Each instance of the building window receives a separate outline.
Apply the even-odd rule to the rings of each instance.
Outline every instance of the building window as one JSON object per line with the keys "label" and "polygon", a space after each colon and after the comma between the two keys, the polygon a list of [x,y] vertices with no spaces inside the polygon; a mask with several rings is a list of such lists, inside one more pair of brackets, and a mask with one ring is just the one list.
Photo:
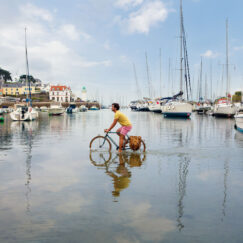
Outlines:
{"label": "building window", "polygon": [[55,100],[54,96],[53,98],[52,96],[52,100]]}
{"label": "building window", "polygon": [[59,97],[57,97],[57,101],[59,101]]}

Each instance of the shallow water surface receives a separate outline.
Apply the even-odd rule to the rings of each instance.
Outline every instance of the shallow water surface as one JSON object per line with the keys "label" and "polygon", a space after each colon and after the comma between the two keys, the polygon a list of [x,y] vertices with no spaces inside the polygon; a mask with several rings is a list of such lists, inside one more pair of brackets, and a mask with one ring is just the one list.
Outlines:
{"label": "shallow water surface", "polygon": [[89,145],[91,138],[102,133],[112,122],[113,114],[109,109],[56,117],[48,117],[46,113],[41,113],[39,121],[29,122],[11,122],[8,116],[0,126],[0,242],[221,242],[243,242],[243,134],[234,130],[234,120],[195,115],[189,120],[165,119],[159,114],[124,111],[133,123],[133,129],[130,134],[141,135],[146,143],[148,151],[144,154],[125,152],[118,156],[114,147],[111,153],[90,152]]}

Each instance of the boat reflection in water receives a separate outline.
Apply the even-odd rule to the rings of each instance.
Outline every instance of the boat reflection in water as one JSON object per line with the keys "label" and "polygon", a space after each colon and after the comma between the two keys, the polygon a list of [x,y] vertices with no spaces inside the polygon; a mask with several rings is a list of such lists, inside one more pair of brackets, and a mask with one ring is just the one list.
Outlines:
{"label": "boat reflection in water", "polygon": [[120,195],[121,191],[129,187],[129,186],[131,182],[131,175],[132,177],[131,169],[135,167],[140,167],[146,159],[146,155],[144,154],[132,153],[116,154],[114,155],[110,152],[104,153],[94,152],[90,152],[90,160],[92,164],[98,168],[102,168],[108,176],[112,178],[113,185],[113,189],[112,194],[114,198],[114,202],[115,202],[119,201],[117,199]]}
{"label": "boat reflection in water", "polygon": [[177,225],[177,226],[180,232],[184,227],[184,223],[183,225],[182,219],[184,214],[184,207],[183,200],[186,194],[187,178],[187,177],[189,170],[190,158],[186,157],[182,157],[181,159],[180,157],[179,168],[179,175],[178,192],[178,205],[177,203],[178,208]]}

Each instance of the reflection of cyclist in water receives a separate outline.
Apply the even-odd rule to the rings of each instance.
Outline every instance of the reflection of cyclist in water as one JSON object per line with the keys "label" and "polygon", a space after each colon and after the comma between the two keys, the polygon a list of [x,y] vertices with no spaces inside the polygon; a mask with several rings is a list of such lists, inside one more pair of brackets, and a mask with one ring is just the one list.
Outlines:
{"label": "reflection of cyclist in water", "polygon": [[120,137],[119,140],[119,152],[123,151],[122,150],[122,147],[126,145],[127,141],[125,141],[125,145],[123,145],[123,143],[128,132],[132,129],[132,125],[127,116],[123,114],[123,113],[119,111],[120,107],[118,103],[113,103],[112,106],[112,111],[115,113],[114,120],[109,129],[105,129],[105,132],[109,132],[110,131],[116,126],[117,122],[120,123],[121,127],[117,131],[118,136]]}
{"label": "reflection of cyclist in water", "polygon": [[[140,167],[145,159],[146,159],[145,155],[141,158],[140,154],[133,153],[131,154],[119,154],[112,158],[112,153],[106,154],[94,152],[90,152],[90,157],[91,163],[97,167],[102,168],[104,168],[106,174],[110,176],[112,178],[114,190],[112,191],[112,195],[115,197],[119,197],[122,190],[128,188],[130,184],[132,175],[128,168],[139,167]],[[119,158],[119,161],[117,165],[117,162],[117,158]],[[115,169],[114,167],[115,164]]]}
{"label": "reflection of cyclist in water", "polygon": [[112,195],[116,197],[117,197],[120,195],[120,191],[128,187],[130,183],[131,172],[126,168],[124,159],[120,153],[119,158],[119,164],[115,172],[109,172],[108,170],[107,174],[113,178],[114,191],[113,189],[112,194]]}

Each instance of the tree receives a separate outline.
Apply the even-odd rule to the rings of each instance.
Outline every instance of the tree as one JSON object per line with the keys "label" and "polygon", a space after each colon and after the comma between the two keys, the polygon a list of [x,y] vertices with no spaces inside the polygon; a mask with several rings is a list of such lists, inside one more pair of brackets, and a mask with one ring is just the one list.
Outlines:
{"label": "tree", "polygon": [[236,102],[241,102],[242,98],[242,92],[241,91],[237,91],[237,93],[236,91],[232,98],[232,101],[238,103]]}
{"label": "tree", "polygon": [[[26,82],[26,79],[27,75],[24,74],[20,76],[20,82],[22,83]],[[35,78],[31,75],[28,76],[28,82],[29,80],[31,83],[35,83],[36,82]]]}
{"label": "tree", "polygon": [[12,74],[8,71],[1,68],[0,69],[0,78],[1,78],[5,81],[12,80],[11,75]]}

